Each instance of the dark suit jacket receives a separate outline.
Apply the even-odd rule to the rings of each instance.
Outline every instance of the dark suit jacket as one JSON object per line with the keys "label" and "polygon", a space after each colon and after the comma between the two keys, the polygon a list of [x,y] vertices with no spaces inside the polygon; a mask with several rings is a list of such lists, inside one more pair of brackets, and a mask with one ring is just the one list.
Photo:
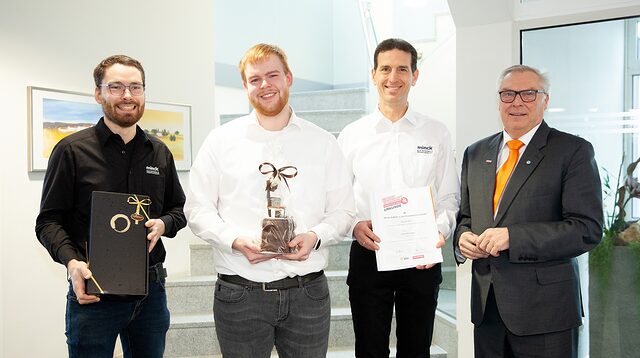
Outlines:
{"label": "dark suit jacket", "polygon": [[543,121],[519,161],[505,190],[495,220],[492,205],[498,152],[502,139],[502,132],[479,141],[467,148],[464,155],[461,179],[461,204],[454,240],[454,249],[458,247],[459,236],[467,230],[479,235],[488,228],[507,227],[509,232],[510,247],[497,257],[474,260],[472,267],[472,282],[471,301],[472,321],[476,326],[482,322],[489,288],[492,282],[501,317],[510,331],[518,335],[527,335],[553,332],[578,327],[582,321],[582,305],[578,273],[575,257],[595,247],[601,239],[603,216],[600,179],[592,145],[584,139],[551,128]]}

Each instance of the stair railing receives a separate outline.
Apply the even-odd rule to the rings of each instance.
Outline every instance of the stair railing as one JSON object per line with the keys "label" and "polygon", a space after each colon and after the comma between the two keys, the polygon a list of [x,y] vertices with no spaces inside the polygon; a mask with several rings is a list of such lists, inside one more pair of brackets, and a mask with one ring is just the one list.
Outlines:
{"label": "stair railing", "polygon": [[358,4],[361,21],[362,26],[368,53],[368,56],[371,67],[373,67],[373,60],[374,50],[378,43],[372,16],[371,9],[371,0],[355,0]]}

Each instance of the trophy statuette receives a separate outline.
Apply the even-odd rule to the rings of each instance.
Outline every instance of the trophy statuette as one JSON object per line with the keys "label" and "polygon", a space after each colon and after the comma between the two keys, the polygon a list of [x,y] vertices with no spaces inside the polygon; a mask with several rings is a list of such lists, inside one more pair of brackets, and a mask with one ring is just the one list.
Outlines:
{"label": "trophy statuette", "polygon": [[[297,175],[297,168],[292,166],[285,166],[278,169],[271,163],[262,163],[259,167],[259,171],[264,175],[269,176],[266,182],[267,212],[267,217],[262,220],[262,229],[260,249],[262,253],[279,254],[295,252],[295,248],[291,248],[287,245],[295,236],[295,223],[292,217],[287,216],[284,202],[289,190],[287,179],[291,179]],[[284,181],[287,190],[281,185]]]}

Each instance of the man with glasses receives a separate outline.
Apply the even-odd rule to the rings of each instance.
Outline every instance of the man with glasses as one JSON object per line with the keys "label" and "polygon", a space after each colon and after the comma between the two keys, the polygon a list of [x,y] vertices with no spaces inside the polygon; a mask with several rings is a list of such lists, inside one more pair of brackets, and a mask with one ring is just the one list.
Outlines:
{"label": "man with glasses", "polygon": [[[124,55],[107,57],[97,65],[94,71],[95,90],[94,95],[96,102],[100,104],[104,115],[95,126],[70,135],[61,140],[53,149],[44,179],[40,212],[36,221],[36,233],[39,240],[55,261],[67,267],[70,285],[67,296],[66,331],[69,357],[112,357],[117,336],[120,336],[125,357],[163,357],[166,333],[169,327],[169,315],[164,287],[166,272],[162,265],[166,255],[161,236],[172,237],[186,225],[183,209],[185,197],[179,181],[171,152],[158,138],[146,134],[137,124],[145,111],[145,76],[143,66],[136,60]],[[92,191],[106,191],[147,195],[152,200],[148,212],[151,217],[146,223],[149,254],[149,271],[148,294],[145,298],[106,295],[96,296],[85,293],[85,280],[91,278],[92,274],[88,266],[86,253],[89,232]]]}
{"label": "man with glasses", "polygon": [[592,145],[584,139],[550,128],[542,118],[549,102],[549,82],[546,76],[533,67],[517,65],[508,68],[501,74],[498,94],[499,108],[504,130],[469,146],[464,153],[461,181],[461,203],[454,243],[457,262],[473,259],[471,305],[476,357],[529,357],[552,358],[577,357],[578,328],[582,322],[581,296],[576,257],[595,247],[601,239],[603,218],[600,179]]}

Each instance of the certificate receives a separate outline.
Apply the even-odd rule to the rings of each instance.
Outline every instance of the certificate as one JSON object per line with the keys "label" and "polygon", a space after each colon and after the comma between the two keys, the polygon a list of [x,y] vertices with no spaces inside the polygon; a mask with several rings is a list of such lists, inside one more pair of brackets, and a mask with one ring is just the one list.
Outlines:
{"label": "certificate", "polygon": [[371,197],[371,216],[373,231],[381,240],[379,248],[376,252],[376,258],[378,271],[389,271],[442,262],[443,260],[441,249],[436,247],[439,236],[435,218],[434,206],[430,187],[418,187],[375,193]]}

